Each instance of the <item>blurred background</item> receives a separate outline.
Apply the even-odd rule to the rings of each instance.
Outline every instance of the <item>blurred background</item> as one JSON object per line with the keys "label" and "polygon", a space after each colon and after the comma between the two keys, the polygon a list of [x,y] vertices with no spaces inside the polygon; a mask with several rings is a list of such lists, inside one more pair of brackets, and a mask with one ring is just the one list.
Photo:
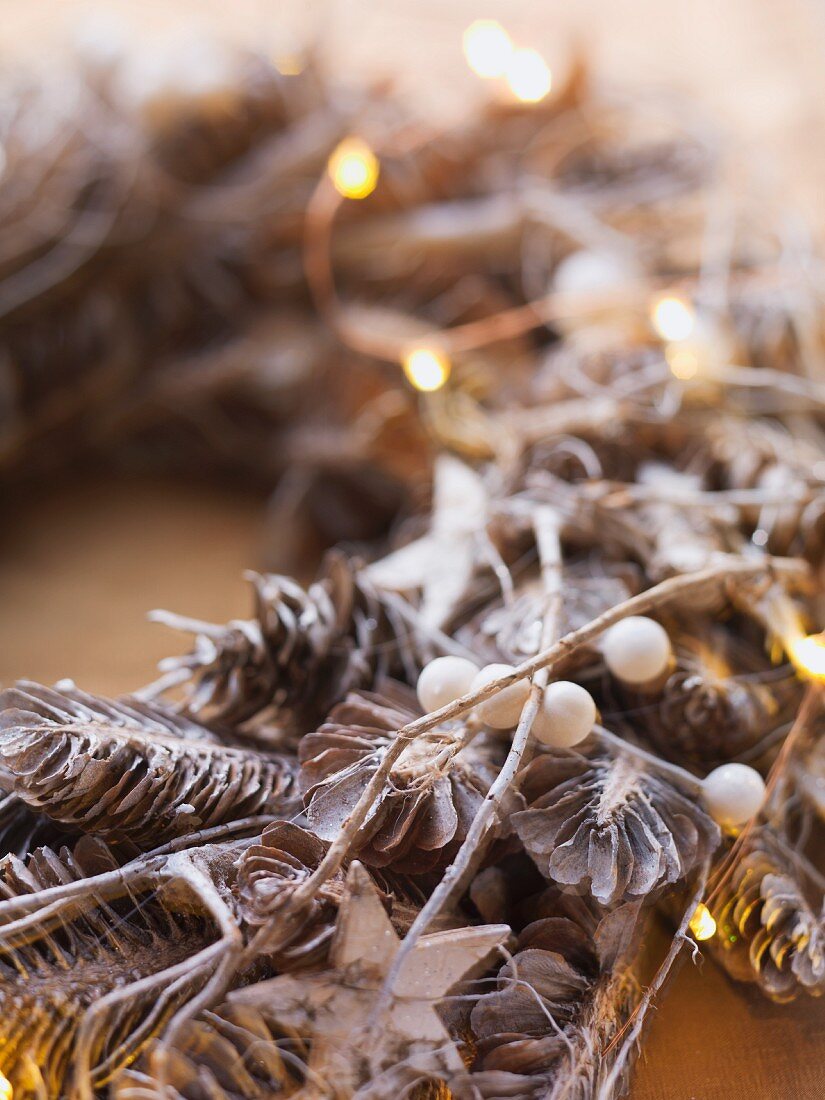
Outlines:
{"label": "blurred background", "polygon": [[[0,66],[33,65],[47,73],[71,47],[102,51],[122,39],[151,43],[161,65],[184,55],[192,42],[214,33],[288,63],[312,42],[336,81],[362,84],[389,79],[413,110],[444,124],[461,118],[486,90],[467,68],[460,49],[463,29],[479,16],[499,18],[517,38],[552,59],[577,44],[585,51],[600,82],[631,89],[667,89],[707,112],[734,146],[741,146],[764,179],[805,216],[820,241],[825,227],[825,5],[815,0],[694,0],[687,5],[651,0],[513,1],[480,5],[476,0],[348,0],[292,3],[285,0],[164,0],[110,0],[105,9],[69,0],[0,0]],[[48,682],[69,676],[88,690],[115,695],[152,679],[156,660],[175,649],[176,639],[144,620],[146,610],[159,605],[214,622],[246,614],[249,605],[242,570],[264,565],[265,492],[205,478],[96,472],[81,481],[54,472],[47,483],[5,496],[0,537],[0,682],[24,676]],[[735,1097],[819,1097],[825,1054],[822,1006],[802,1003],[779,1008],[735,987],[706,961],[703,968],[684,966],[657,1017],[632,1095],[640,1100],[728,1100]]]}

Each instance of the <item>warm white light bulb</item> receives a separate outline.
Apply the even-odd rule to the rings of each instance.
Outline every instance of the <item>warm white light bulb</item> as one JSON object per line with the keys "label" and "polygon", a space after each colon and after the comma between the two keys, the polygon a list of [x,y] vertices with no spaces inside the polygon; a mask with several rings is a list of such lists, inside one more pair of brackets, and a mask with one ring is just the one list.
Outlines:
{"label": "warm white light bulb", "polygon": [[815,679],[825,679],[825,634],[802,636],[791,641],[786,646],[790,659],[801,675]]}
{"label": "warm white light bulb", "polygon": [[417,389],[424,392],[432,392],[441,388],[447,380],[451,371],[451,365],[449,359],[442,353],[434,349],[422,348],[415,348],[407,353],[402,362],[404,373],[412,385]]}
{"label": "warm white light bulb", "polygon": [[671,342],[686,340],[693,332],[696,321],[695,311],[690,303],[679,297],[670,295],[659,298],[654,304],[651,313],[651,321],[654,328],[661,339]]}
{"label": "warm white light bulb", "polygon": [[497,21],[489,19],[481,19],[473,22],[465,31],[463,37],[463,48],[466,61],[474,73],[483,78],[494,78],[502,76],[506,70],[514,50],[513,43],[505,29]]}
{"label": "warm white light bulb", "polygon": [[699,903],[689,923],[690,930],[694,937],[698,941],[705,941],[712,938],[715,934],[717,929],[717,922],[704,903]]}
{"label": "warm white light bulb", "polygon": [[535,49],[525,48],[513,51],[507,66],[506,76],[509,87],[516,98],[525,103],[535,103],[545,98],[551,90],[552,82],[551,71],[542,57]]}
{"label": "warm white light bulb", "polygon": [[328,172],[335,188],[344,197],[350,199],[362,199],[371,194],[377,184],[380,168],[378,160],[369,145],[358,137],[349,137],[341,141],[331,154],[328,163]]}

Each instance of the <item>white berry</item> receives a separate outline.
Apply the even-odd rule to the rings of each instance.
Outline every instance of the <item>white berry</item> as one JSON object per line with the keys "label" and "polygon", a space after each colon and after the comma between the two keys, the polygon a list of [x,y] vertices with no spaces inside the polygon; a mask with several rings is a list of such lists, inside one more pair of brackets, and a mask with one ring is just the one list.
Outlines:
{"label": "white berry", "polygon": [[669,665],[672,652],[668,634],[658,622],[647,617],[631,616],[621,620],[607,630],[602,641],[602,652],[608,668],[615,677],[629,684],[643,684],[661,675]]}
{"label": "white berry", "polygon": [[[511,729],[517,724],[530,690],[528,681],[523,679],[505,688],[489,699],[478,705],[477,711],[482,720],[488,725],[497,730]],[[485,666],[476,674],[470,688],[474,692],[484,687],[492,681],[500,678],[514,671],[514,666],[501,663],[493,663]]]}
{"label": "white berry", "polygon": [[737,763],[728,763],[714,769],[702,782],[702,801],[710,815],[721,827],[736,828],[745,824],[759,811],[765,796],[765,784],[760,774],[749,766]]}
{"label": "white berry", "polygon": [[578,684],[566,681],[558,681],[549,685],[544,694],[542,704],[533,727],[534,734],[539,741],[548,746],[566,748],[578,744],[589,734],[596,720],[596,705],[590,693]]}
{"label": "white berry", "polygon": [[624,257],[618,254],[604,251],[582,249],[573,252],[560,261],[556,268],[553,279],[553,286],[556,291],[563,294],[579,294],[609,292],[623,289],[629,283],[639,276],[634,265]]}
{"label": "white berry", "polygon": [[425,712],[430,712],[441,708],[469,692],[478,668],[471,660],[455,656],[443,656],[435,659],[426,664],[420,673],[417,683],[417,694],[419,701]]}

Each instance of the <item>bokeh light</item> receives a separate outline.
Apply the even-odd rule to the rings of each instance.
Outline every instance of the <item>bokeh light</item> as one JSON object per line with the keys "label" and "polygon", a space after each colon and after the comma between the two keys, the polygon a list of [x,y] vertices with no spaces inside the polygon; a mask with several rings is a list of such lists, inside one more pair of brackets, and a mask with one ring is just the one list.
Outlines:
{"label": "bokeh light", "polygon": [[417,348],[411,350],[404,358],[402,366],[405,374],[412,385],[417,389],[424,392],[432,392],[441,388],[448,379],[452,367],[446,356],[436,350],[425,348]]}
{"label": "bokeh light", "polygon": [[511,55],[506,72],[507,82],[512,92],[519,101],[526,103],[538,102],[547,96],[552,87],[552,74],[545,61],[536,50],[529,48],[515,50]]}
{"label": "bokeh light", "polygon": [[363,199],[373,192],[376,186],[380,169],[378,159],[368,144],[360,138],[348,137],[341,141],[330,156],[328,164],[329,175],[337,191],[344,197],[350,199]]}
{"label": "bokeh light", "polygon": [[514,51],[512,40],[504,28],[497,21],[489,19],[481,19],[473,22],[465,31],[463,37],[463,51],[468,64],[474,73],[483,78],[495,78],[504,75]]}

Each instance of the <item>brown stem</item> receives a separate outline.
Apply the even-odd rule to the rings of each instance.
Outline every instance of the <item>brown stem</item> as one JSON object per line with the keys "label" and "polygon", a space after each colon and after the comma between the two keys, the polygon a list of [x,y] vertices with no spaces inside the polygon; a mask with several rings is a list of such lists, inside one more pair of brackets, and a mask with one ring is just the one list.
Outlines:
{"label": "brown stem", "polygon": [[[728,580],[754,577],[768,573],[799,580],[809,576],[809,565],[798,559],[765,557],[757,559],[730,560],[693,573],[672,577],[613,607],[584,626],[570,633],[505,675],[437,710],[416,719],[399,730],[351,813],[316,870],[291,895],[290,908],[299,908],[311,901],[320,887],[336,873],[345,861],[364,822],[384,788],[393,766],[413,739],[443,723],[459,717],[507,687],[525,678],[533,678],[541,668],[551,672],[553,667],[565,660],[620,619],[650,611],[676,598]],[[271,930],[264,925],[249,946],[249,954],[256,954],[265,943],[271,944]]]}

